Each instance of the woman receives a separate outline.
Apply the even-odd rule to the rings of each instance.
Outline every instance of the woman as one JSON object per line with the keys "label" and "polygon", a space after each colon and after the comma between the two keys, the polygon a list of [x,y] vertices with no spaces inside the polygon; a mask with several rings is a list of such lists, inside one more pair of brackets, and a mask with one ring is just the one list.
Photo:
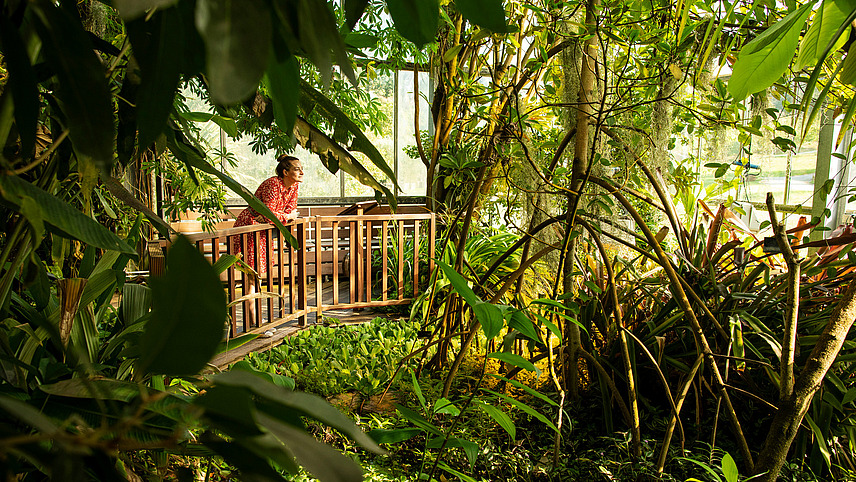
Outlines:
{"label": "woman", "polygon": [[[298,188],[303,178],[303,170],[302,163],[298,158],[283,154],[277,160],[276,175],[262,182],[256,191],[255,196],[267,206],[281,222],[285,222],[294,219],[298,216],[297,209]],[[269,221],[249,206],[240,213],[234,224],[235,227],[264,223]],[[261,274],[267,271],[267,235],[263,230],[260,234],[258,250],[259,256],[258,270]],[[245,262],[250,266],[255,268],[255,243],[248,242]],[[234,236],[232,243],[234,253],[239,253],[242,249],[240,236]]]}

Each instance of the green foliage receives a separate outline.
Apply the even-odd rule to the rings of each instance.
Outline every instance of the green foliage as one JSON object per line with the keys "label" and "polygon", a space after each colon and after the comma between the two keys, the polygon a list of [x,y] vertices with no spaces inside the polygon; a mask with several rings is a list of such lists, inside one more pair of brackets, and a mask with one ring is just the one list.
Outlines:
{"label": "green foliage", "polygon": [[366,396],[378,394],[386,389],[398,371],[398,363],[410,354],[416,344],[418,325],[411,322],[377,318],[371,322],[353,326],[345,325],[317,326],[311,330],[301,331],[267,353],[250,355],[246,360],[255,368],[293,378],[298,388],[325,396],[354,391]]}
{"label": "green foliage", "polygon": [[799,41],[800,33],[811,10],[812,4],[806,4],[792,12],[781,21],[775,24],[743,47],[734,66],[732,76],[728,84],[729,91],[737,101],[744,99],[748,95],[767,88],[780,78],[790,64]]}

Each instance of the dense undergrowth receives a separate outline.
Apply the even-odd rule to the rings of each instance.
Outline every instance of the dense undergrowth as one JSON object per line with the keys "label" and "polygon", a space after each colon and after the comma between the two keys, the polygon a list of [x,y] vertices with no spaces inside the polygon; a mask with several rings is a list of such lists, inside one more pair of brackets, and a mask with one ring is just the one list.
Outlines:
{"label": "dense undergrowth", "polygon": [[[583,481],[690,480],[733,481],[740,472],[729,452],[735,447],[711,445],[705,421],[699,427],[688,427],[684,452],[675,443],[663,474],[657,474],[655,464],[659,439],[644,438],[642,458],[633,460],[628,433],[620,431],[603,437],[604,421],[598,403],[600,396],[594,386],[579,401],[565,407],[566,420],[558,453],[554,454],[555,435],[538,415],[555,420],[557,394],[543,373],[521,372],[518,378],[526,383],[503,382],[507,371],[498,360],[487,360],[480,354],[470,355],[459,372],[453,392],[461,395],[451,400],[442,399],[442,378],[414,373],[419,356],[412,356],[419,325],[410,321],[379,318],[363,325],[331,325],[303,331],[267,352],[252,354],[232,369],[254,369],[291,377],[297,388],[322,395],[350,416],[377,440],[393,441],[383,445],[388,455],[375,455],[364,452],[329,428],[314,427],[315,436],[361,461],[368,481],[413,480],[436,480]],[[508,416],[505,429],[489,413],[472,407],[472,395],[482,390],[495,391],[525,404],[530,413],[511,403],[495,404]],[[785,468],[781,481],[822,481],[807,468],[792,465]],[[661,435],[664,417],[650,417],[645,433],[652,437]],[[446,440],[455,440],[441,449],[437,443],[431,443],[433,432],[422,427],[435,426]],[[304,474],[293,480],[316,480]],[[508,427],[514,427],[511,438]]]}

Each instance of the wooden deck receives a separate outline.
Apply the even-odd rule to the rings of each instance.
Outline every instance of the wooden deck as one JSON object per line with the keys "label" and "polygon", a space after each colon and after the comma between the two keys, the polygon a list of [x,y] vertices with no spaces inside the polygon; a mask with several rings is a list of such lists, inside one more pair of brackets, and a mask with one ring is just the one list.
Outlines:
{"label": "wooden deck", "polygon": [[[306,325],[302,326],[295,320],[278,320],[274,319],[267,329],[271,327],[276,329],[271,337],[260,336],[248,342],[237,345],[236,347],[217,355],[210,363],[218,370],[224,370],[230,365],[242,359],[248,354],[254,352],[263,352],[271,349],[281,344],[284,339],[303,330],[310,329],[315,326],[326,325],[334,320],[340,324],[359,324],[368,322],[378,317],[396,318],[401,315],[378,311],[372,308],[364,309],[337,309],[325,311],[323,319],[318,320],[314,313],[308,316]],[[328,287],[324,289],[324,298],[332,297],[332,282]],[[342,280],[339,285],[339,289],[343,292],[348,289],[348,280]],[[314,300],[310,300],[313,305]]]}
{"label": "wooden deck", "polygon": [[[355,321],[374,318],[368,311],[374,308],[409,304],[427,283],[434,267],[436,222],[435,215],[418,206],[409,211],[389,212],[388,208],[367,210],[365,204],[344,208],[335,208],[324,211],[314,207],[314,212],[286,223],[287,235],[270,224],[223,228],[210,232],[186,234],[187,239],[215,265],[224,255],[235,256],[247,252],[248,245],[265,246],[268,254],[263,267],[257,255],[253,266],[231,265],[220,275],[230,303],[228,339],[245,334],[262,334],[275,327],[274,337],[259,339],[255,345],[272,345],[298,330],[324,321],[326,317]],[[170,243],[160,242],[152,258],[152,274],[157,275],[155,265],[164,266],[161,250],[168,251]],[[293,248],[286,240],[286,236],[296,239],[298,248]]]}

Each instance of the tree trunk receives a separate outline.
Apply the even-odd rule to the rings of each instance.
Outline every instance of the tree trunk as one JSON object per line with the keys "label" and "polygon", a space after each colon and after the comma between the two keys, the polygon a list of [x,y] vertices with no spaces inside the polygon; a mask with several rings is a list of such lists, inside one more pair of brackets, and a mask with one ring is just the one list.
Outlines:
{"label": "tree trunk", "polygon": [[782,401],[773,421],[755,467],[756,473],[763,474],[758,480],[762,482],[774,482],[777,478],[792,443],[797,433],[814,395],[820,387],[825,376],[837,357],[847,335],[856,318],[856,283],[851,282],[832,314],[827,325],[817,341],[811,354],[795,383],[791,396]]}
{"label": "tree trunk", "polygon": [[[597,35],[593,35],[583,43],[580,73],[580,86],[577,104],[576,133],[572,165],[571,192],[568,198],[568,224],[566,236],[571,234],[573,220],[588,169],[590,142],[589,128],[594,108],[595,65],[597,57]],[[578,363],[578,351],[581,346],[581,334],[578,326],[573,323],[566,323],[566,331],[564,335],[567,341],[567,349],[564,374],[566,386],[573,400],[578,397],[579,376]],[[568,240],[562,254],[565,258],[562,267],[561,277],[563,290],[566,295],[573,291],[573,260],[574,244],[573,240]],[[597,0],[589,0],[586,5],[586,14],[585,23],[588,29],[596,30],[595,15]]]}

